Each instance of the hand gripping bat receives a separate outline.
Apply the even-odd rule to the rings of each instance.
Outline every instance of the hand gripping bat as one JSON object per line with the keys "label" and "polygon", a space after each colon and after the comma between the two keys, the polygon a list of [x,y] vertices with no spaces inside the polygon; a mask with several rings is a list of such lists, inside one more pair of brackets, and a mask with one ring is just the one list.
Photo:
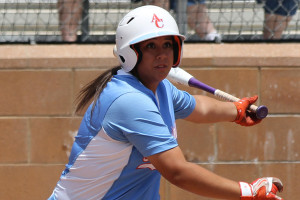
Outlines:
{"label": "hand gripping bat", "polygon": [[[167,77],[170,81],[176,82],[184,85],[201,89],[218,97],[221,99],[233,102],[236,102],[240,100],[240,99],[232,95],[218,89],[216,89],[208,85],[207,85],[200,81],[184,70],[178,67],[176,68],[172,68]],[[266,106],[262,105],[258,107],[255,105],[250,105],[249,110],[255,113],[256,113],[256,118],[261,119],[265,118],[268,114],[268,109]]]}

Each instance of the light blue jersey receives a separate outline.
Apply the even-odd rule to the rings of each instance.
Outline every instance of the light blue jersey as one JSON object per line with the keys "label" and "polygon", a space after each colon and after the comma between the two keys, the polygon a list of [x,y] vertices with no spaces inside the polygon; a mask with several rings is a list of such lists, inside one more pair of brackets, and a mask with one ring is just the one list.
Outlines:
{"label": "light blue jersey", "polygon": [[143,85],[133,76],[120,70],[117,75],[113,77],[101,94],[95,105],[93,112],[91,112],[93,105],[90,105],[85,114],[74,142],[68,164],[62,174],[52,195],[49,199],[82,199],[86,200],[91,199],[102,199],[113,200],[117,199],[128,200],[155,200],[160,199],[159,194],[160,174],[148,160],[147,157],[173,148],[177,146],[177,134],[175,120],[181,118],[185,118],[194,110],[195,104],[195,99],[188,93],[177,89],[167,80],[163,80],[159,85],[155,94]]}

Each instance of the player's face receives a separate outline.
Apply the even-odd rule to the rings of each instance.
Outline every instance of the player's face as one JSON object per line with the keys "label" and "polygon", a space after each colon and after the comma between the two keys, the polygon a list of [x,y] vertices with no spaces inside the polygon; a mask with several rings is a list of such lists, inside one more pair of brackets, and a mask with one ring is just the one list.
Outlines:
{"label": "player's face", "polygon": [[137,71],[140,81],[147,87],[153,91],[155,91],[158,85],[162,80],[166,78],[173,64],[173,45],[172,36],[164,36],[151,39],[147,40],[140,43],[139,47],[142,53],[142,60],[137,67]]}

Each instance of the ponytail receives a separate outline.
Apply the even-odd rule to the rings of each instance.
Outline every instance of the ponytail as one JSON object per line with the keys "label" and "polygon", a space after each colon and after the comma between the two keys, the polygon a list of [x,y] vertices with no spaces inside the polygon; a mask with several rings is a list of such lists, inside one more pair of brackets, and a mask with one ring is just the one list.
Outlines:
{"label": "ponytail", "polygon": [[79,93],[77,97],[75,102],[79,102],[77,103],[76,104],[76,113],[77,113],[82,110],[87,103],[93,98],[94,102],[92,111],[93,111],[95,104],[96,101],[99,97],[101,93],[113,76],[114,75],[116,75],[118,70],[121,69],[121,66],[118,66],[111,69],[109,69],[104,72],[99,76],[95,79],[83,87]]}

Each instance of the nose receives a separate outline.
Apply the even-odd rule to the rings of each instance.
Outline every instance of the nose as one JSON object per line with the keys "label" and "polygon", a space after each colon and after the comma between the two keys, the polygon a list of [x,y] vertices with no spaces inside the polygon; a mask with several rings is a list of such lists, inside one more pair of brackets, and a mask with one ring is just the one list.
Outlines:
{"label": "nose", "polygon": [[163,59],[167,57],[167,50],[162,48],[157,48],[157,49],[156,53],[157,51],[156,58],[159,59]]}

